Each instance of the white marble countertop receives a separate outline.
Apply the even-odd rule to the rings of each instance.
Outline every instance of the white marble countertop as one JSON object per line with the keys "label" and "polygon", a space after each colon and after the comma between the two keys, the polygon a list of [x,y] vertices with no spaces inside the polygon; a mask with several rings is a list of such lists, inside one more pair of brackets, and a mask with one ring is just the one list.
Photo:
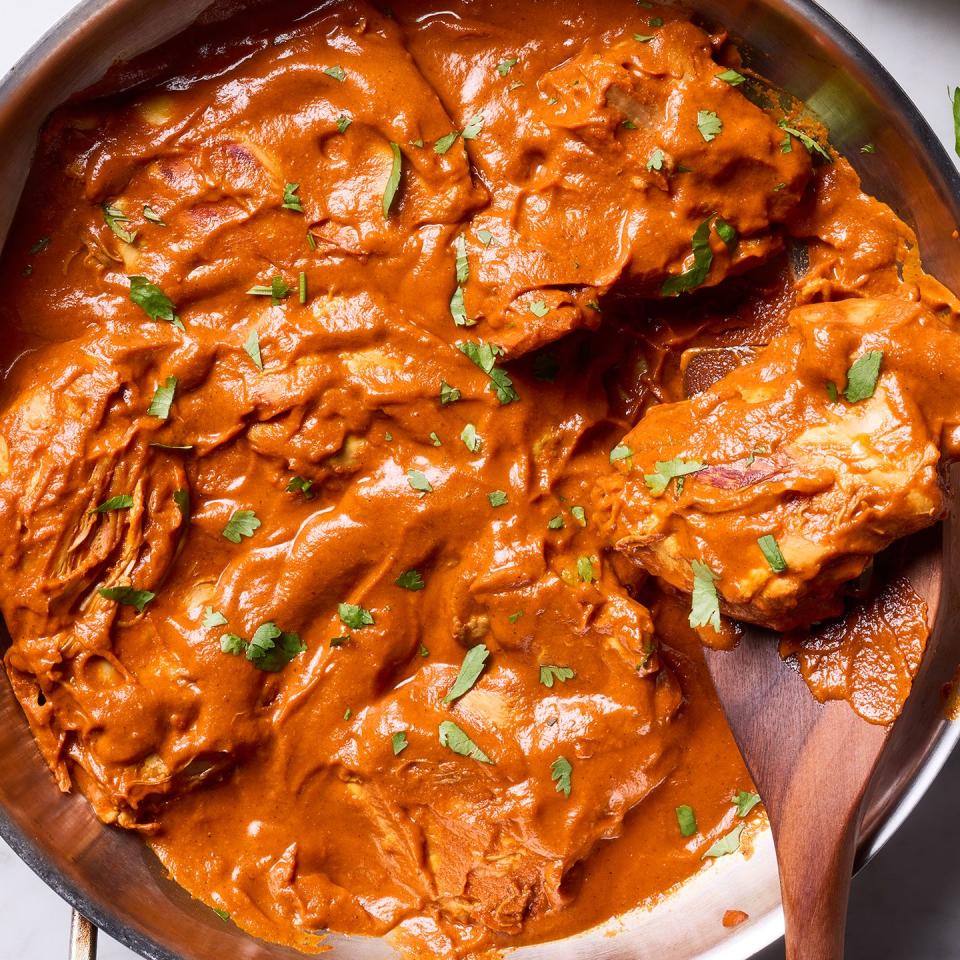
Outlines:
{"label": "white marble countertop", "polygon": [[[854,883],[848,933],[848,960],[945,960],[960,956],[960,869],[955,865],[960,846],[954,799],[960,792],[960,757],[956,755],[901,831]],[[959,84],[960,0],[821,0],[822,4],[872,50],[908,92],[954,156],[952,116],[945,88]],[[7,960],[45,960],[66,957],[69,909],[0,841],[0,955]],[[4,22],[0,37],[0,72],[4,72],[74,4],[74,0],[4,0]],[[134,960],[135,954],[101,936],[100,960]],[[776,960],[784,955],[779,944],[764,952],[757,960]]]}

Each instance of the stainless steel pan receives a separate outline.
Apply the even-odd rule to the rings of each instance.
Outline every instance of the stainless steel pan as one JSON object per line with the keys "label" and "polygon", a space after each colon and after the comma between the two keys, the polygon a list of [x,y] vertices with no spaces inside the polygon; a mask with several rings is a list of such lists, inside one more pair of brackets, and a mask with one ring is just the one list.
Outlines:
{"label": "stainless steel pan", "polygon": [[[754,67],[813,107],[830,126],[834,143],[859,165],[867,189],[885,200],[916,229],[927,267],[954,290],[960,290],[960,243],[951,236],[960,218],[960,177],[934,134],[896,83],[861,45],[811,0],[689,0],[705,17],[725,24],[741,39]],[[250,939],[171,883],[138,837],[100,825],[81,796],[61,796],[42,761],[8,685],[0,681],[0,832],[17,853],[59,894],[103,930],[151,960],[289,960],[302,955]],[[211,0],[86,0],[58,25],[0,83],[0,239],[5,235],[29,164],[38,128],[50,110],[70,95],[99,78],[114,60],[130,57],[175,34],[192,21]],[[599,930],[556,943],[522,949],[517,956],[529,960],[626,958],[668,960],[743,960],[782,933],[775,863],[768,835],[763,836],[750,860],[728,858],[715,864],[653,910],[637,911]],[[915,541],[907,551],[926,571],[927,587],[939,596],[937,625],[913,693],[873,788],[860,851],[861,863],[872,855],[899,825],[934,778],[960,734],[960,727],[944,721],[942,691],[960,661],[960,590],[960,527],[950,520],[945,527]],[[381,941],[332,937],[336,957],[352,960],[391,956]],[[77,960],[92,955],[91,928],[79,919],[75,925]],[[751,920],[730,932],[719,921],[728,907],[747,911]],[[860,146],[874,142],[877,153],[861,155]]]}

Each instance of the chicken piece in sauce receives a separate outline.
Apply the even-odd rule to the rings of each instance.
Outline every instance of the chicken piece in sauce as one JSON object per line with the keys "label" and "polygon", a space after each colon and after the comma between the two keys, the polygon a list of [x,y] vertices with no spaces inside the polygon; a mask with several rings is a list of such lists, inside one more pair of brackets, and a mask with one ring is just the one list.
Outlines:
{"label": "chicken piece in sauce", "polygon": [[675,588],[691,593],[697,564],[704,564],[713,578],[723,611],[736,618],[784,630],[840,613],[842,586],[860,575],[872,556],[895,540],[935,523],[943,513],[945,501],[938,474],[939,462],[956,456],[960,439],[960,334],[951,323],[915,302],[892,298],[811,305],[791,312],[787,329],[756,357],[693,398],[652,408],[618,448],[616,470],[599,484],[599,494],[611,540],[619,550]]}

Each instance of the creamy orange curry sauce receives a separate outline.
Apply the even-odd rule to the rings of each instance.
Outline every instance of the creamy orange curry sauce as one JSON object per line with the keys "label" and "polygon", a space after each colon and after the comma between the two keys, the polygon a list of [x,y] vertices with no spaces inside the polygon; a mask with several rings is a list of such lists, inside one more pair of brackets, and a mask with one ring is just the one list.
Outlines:
{"label": "creamy orange curry sauce", "polygon": [[858,177],[803,108],[750,74],[721,28],[699,26],[680,9],[624,0],[453,0],[437,11],[421,0],[383,6],[350,1],[214,10],[186,35],[112,74],[48,121],[2,264],[5,381],[0,412],[0,607],[12,637],[5,667],[61,789],[80,788],[103,820],[141,831],[178,883],[251,934],[313,951],[325,930],[387,936],[412,955],[457,956],[567,935],[660,896],[716,858],[745,848],[762,812],[706,677],[700,643],[735,643],[740,620],[787,632],[783,645],[820,698],[847,698],[868,721],[891,723],[904,701],[926,642],[926,607],[905,580],[865,588],[872,557],[895,539],[937,522],[946,507],[938,470],[960,441],[957,300],[920,269],[913,233],[883,204],[861,193]]}

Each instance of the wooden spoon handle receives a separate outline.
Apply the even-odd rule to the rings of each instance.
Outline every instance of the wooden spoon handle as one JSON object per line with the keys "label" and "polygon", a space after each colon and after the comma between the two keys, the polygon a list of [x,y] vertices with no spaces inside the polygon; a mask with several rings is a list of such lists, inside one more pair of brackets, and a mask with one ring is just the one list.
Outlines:
{"label": "wooden spoon handle", "polygon": [[[781,890],[785,920],[786,960],[842,960],[844,952],[844,936],[855,849],[856,826],[830,825],[821,831],[817,822],[823,817],[812,816],[802,835],[789,828],[778,836],[778,849],[785,868],[781,870]],[[826,809],[827,814],[837,812]]]}

